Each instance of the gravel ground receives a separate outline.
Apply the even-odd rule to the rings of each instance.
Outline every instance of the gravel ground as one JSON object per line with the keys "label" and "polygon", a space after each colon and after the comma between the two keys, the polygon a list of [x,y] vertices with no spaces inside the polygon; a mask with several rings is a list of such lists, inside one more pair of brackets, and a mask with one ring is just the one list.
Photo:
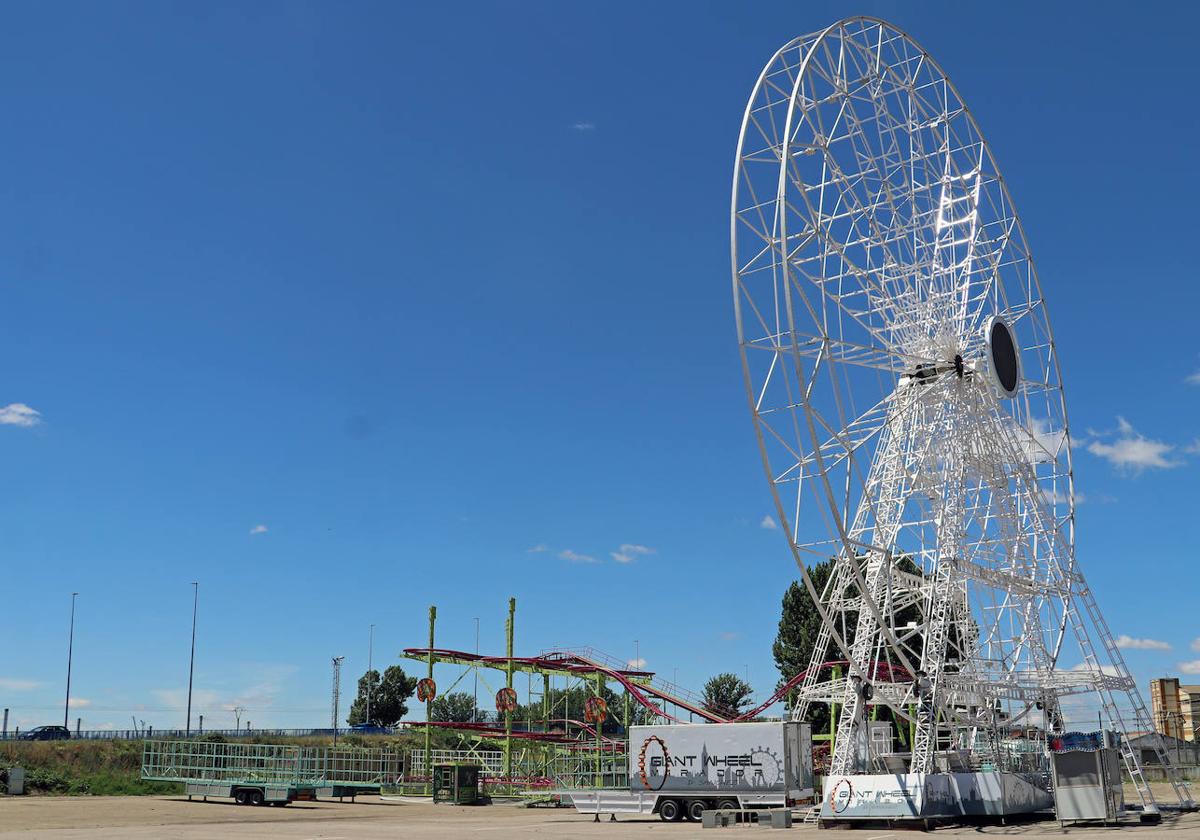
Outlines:
{"label": "gravel ground", "polygon": [[[283,838],[290,840],[362,840],[439,837],[524,838],[615,838],[631,836],[696,837],[702,832],[696,823],[663,823],[655,818],[596,823],[570,809],[530,809],[501,804],[478,808],[386,802],[376,797],[362,797],[355,803],[322,802],[296,803],[286,808],[236,806],[227,800],[189,801],[181,797],[0,797],[0,838],[164,838],[196,840],[218,837],[224,840]],[[959,836],[1109,838],[1200,838],[1200,813],[1176,814],[1169,811],[1160,826],[1141,826],[1131,819],[1123,828],[1073,826],[1064,831],[1053,820],[1006,826],[970,826],[939,828],[935,834],[948,837]],[[862,840],[910,840],[914,831],[867,827],[854,833]],[[796,826],[789,837],[839,837],[811,826]]]}

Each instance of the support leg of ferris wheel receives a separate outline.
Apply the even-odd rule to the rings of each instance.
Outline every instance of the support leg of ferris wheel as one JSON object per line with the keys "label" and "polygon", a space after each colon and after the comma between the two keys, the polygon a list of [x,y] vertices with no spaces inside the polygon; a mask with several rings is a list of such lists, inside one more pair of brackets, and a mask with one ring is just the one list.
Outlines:
{"label": "support leg of ferris wheel", "polygon": [[[833,641],[832,626],[827,622],[822,620],[809,664],[799,691],[799,700],[793,711],[793,720],[805,720],[812,702],[812,690],[821,679],[823,663],[833,658],[831,647]],[[853,581],[853,571],[849,564],[844,562],[845,554],[844,550],[838,557],[823,596],[831,618],[843,612],[846,594]],[[878,483],[878,477],[882,467],[882,459],[890,448],[886,442],[890,437],[886,429],[881,434],[881,443],[872,461],[867,487],[874,488]],[[860,535],[864,532],[870,511],[870,506],[864,502],[857,511],[851,533]]]}
{"label": "support leg of ferris wheel", "polygon": [[931,773],[939,728],[939,711],[942,701],[941,677],[945,666],[949,623],[953,609],[953,594],[957,588],[955,565],[958,561],[962,542],[962,521],[961,500],[963,488],[961,456],[948,458],[945,469],[953,473],[941,489],[941,498],[937,500],[937,525],[939,560],[925,612],[927,625],[922,663],[929,685],[928,696],[920,699],[929,712],[918,717],[913,747],[910,773]]}
{"label": "support leg of ferris wheel", "polygon": [[[876,493],[874,509],[875,519],[864,577],[866,586],[857,599],[861,602],[886,605],[892,559],[890,549],[893,544],[906,502],[907,492],[904,445],[911,440],[912,413],[901,409],[898,413],[906,419],[885,434],[878,451],[883,455],[874,460],[864,493],[864,499],[856,515],[854,533],[861,531],[871,497]],[[870,749],[869,738],[863,736],[865,700],[862,694],[862,686],[853,679],[846,680],[831,761],[831,775],[843,775],[866,769],[858,766],[857,753],[860,743]],[[855,636],[851,646],[851,658],[862,674],[870,674],[870,664],[882,628],[873,610],[859,608]],[[839,556],[838,564],[847,579],[853,570],[849,565],[859,562],[848,546]]]}

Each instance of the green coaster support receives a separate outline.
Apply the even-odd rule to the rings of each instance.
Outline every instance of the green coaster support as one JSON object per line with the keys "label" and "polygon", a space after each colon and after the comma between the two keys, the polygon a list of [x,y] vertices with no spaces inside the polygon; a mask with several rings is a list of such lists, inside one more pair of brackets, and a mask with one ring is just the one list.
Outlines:
{"label": "green coaster support", "polygon": [[[510,597],[508,615],[506,622],[506,687],[512,690],[513,678],[514,632],[516,597]],[[512,711],[505,711],[505,737],[503,755],[505,780],[511,791],[512,783],[512,746],[511,742],[512,728]]]}
{"label": "green coaster support", "polygon": [[[429,778],[427,789],[428,794],[432,797],[434,781],[432,765],[431,742],[431,736],[432,728],[429,724],[432,718],[432,697],[426,703],[426,721],[424,742],[425,758],[425,768]],[[435,644],[436,605],[429,608],[429,648],[427,660],[427,676],[432,682],[434,659],[433,652]]]}
{"label": "green coaster support", "polygon": [[[602,735],[603,721],[596,721],[596,749],[595,772],[595,785],[598,789],[603,787],[603,762]],[[603,698],[603,690],[605,682],[603,674],[596,672],[595,677],[596,686],[595,691],[596,698]]]}

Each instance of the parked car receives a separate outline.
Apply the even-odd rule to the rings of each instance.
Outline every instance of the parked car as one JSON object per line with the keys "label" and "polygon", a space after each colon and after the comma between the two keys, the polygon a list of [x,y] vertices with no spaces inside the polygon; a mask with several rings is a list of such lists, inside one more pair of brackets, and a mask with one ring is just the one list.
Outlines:
{"label": "parked car", "polygon": [[63,726],[49,725],[44,726],[40,726],[23,733],[19,736],[19,740],[41,741],[62,740],[71,739],[70,730]]}
{"label": "parked car", "polygon": [[374,724],[363,723],[350,726],[350,732],[357,734],[393,734],[393,728]]}

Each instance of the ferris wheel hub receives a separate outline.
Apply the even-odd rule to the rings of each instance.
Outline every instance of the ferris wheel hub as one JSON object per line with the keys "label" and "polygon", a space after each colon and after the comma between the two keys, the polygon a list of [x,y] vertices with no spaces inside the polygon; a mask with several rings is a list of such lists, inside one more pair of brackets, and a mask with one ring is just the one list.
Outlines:
{"label": "ferris wheel hub", "polygon": [[1015,336],[1007,321],[999,316],[993,316],[989,320],[986,330],[986,339],[988,366],[993,382],[1003,397],[1008,398],[1015,396],[1020,386],[1021,375],[1020,350]]}

